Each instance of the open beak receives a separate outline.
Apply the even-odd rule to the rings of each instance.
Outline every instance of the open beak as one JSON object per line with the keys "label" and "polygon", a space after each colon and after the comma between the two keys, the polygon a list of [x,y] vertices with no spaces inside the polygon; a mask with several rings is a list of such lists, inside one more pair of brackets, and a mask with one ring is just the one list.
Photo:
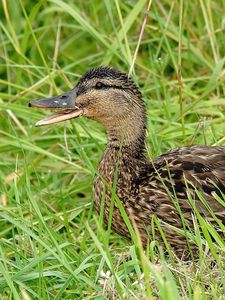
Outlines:
{"label": "open beak", "polygon": [[68,120],[79,117],[83,114],[83,110],[76,106],[76,100],[77,92],[76,88],[75,88],[70,91],[61,95],[55,97],[37,100],[35,101],[29,102],[28,106],[31,107],[36,107],[46,109],[56,110],[56,113],[50,115],[43,119],[39,121],[34,125],[39,126],[40,126],[52,124],[65,121]]}

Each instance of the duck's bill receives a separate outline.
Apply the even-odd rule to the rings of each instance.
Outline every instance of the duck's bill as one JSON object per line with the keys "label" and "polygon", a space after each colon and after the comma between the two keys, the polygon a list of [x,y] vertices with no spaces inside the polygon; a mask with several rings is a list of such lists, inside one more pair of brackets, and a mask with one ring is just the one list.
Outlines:
{"label": "duck's bill", "polygon": [[29,105],[30,107],[34,107],[46,109],[56,110],[56,112],[39,121],[34,125],[38,126],[41,126],[48,125],[68,120],[79,117],[83,114],[83,110],[77,107],[75,102],[76,98],[76,89],[74,89],[69,92],[56,97],[43,99],[30,102]]}
{"label": "duck's bill", "polygon": [[62,110],[64,111],[57,112],[48,116],[45,118],[37,122],[36,122],[35,126],[41,126],[48,125],[65,121],[75,118],[76,118],[82,115],[83,111],[81,110]]}

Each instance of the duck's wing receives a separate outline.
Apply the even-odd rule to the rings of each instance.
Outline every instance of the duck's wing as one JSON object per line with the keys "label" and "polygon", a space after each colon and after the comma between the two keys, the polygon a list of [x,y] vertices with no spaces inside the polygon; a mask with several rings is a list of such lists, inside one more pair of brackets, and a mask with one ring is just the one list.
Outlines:
{"label": "duck's wing", "polygon": [[178,227],[181,226],[181,221],[179,216],[179,212],[176,206],[178,204],[185,219],[191,223],[195,207],[210,221],[214,221],[213,213],[225,224],[225,147],[193,146],[174,149],[160,156],[152,162],[152,165],[140,175],[138,186],[138,196],[136,196],[136,206],[150,212]]}
{"label": "duck's wing", "polygon": [[184,147],[172,150],[162,155],[153,162],[156,172],[158,171],[159,175],[166,180],[173,183],[173,187],[176,193],[181,193],[186,191],[187,183],[190,188],[192,186],[196,188],[207,198],[212,196],[212,191],[220,195],[225,194],[225,147],[199,146]]}

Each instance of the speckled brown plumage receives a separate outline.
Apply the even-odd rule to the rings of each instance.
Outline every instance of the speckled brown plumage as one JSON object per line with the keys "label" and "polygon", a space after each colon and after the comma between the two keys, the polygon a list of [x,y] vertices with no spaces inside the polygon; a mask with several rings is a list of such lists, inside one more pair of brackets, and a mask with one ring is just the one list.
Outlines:
{"label": "speckled brown plumage", "polygon": [[[173,248],[180,254],[186,250],[187,244],[186,239],[168,226],[168,224],[178,228],[183,228],[181,217],[177,206],[178,204],[187,225],[191,229],[193,228],[194,204],[202,215],[216,226],[216,222],[207,208],[198,197],[195,189],[197,189],[208,203],[216,216],[225,224],[225,210],[212,195],[213,192],[222,197],[221,192],[225,193],[225,147],[190,146],[171,150],[151,162],[146,158],[145,160],[132,157],[127,150],[121,153],[121,156],[118,170],[117,193],[123,204],[127,212],[135,222],[141,235],[143,243],[146,244],[151,238],[151,221],[153,216],[157,217],[162,221],[161,225],[168,241]],[[96,192],[95,204],[97,211],[99,211],[102,197],[105,186],[100,177],[103,177],[112,186],[116,163],[118,160],[118,150],[108,145],[103,158],[99,166],[99,172],[101,176],[95,178],[95,194]],[[115,231],[122,235],[129,236],[129,233],[125,224],[120,215],[116,202],[114,212],[112,225]],[[111,195],[110,191],[106,191],[105,210],[105,220],[107,221],[109,210]],[[188,199],[187,193],[191,194],[191,199],[193,199],[193,204]],[[219,189],[215,188],[214,182]]]}
{"label": "speckled brown plumage", "polygon": [[[145,145],[146,123],[146,109],[139,90],[135,84],[124,73],[108,67],[98,67],[87,72],[80,80],[75,88],[76,92],[74,103],[82,115],[100,122],[108,131],[108,142],[94,182],[95,204],[96,209],[99,213],[103,197],[104,199],[104,221],[108,220],[111,198],[111,191],[116,177],[116,192],[132,222],[136,224],[142,240],[145,245],[151,240],[152,229],[151,227],[153,215],[161,221],[162,228],[170,245],[180,254],[187,249],[186,239],[170,226],[171,225],[177,228],[183,228],[181,212],[188,228],[192,230],[196,207],[202,216],[216,227],[216,223],[214,215],[225,224],[225,207],[214,198],[213,194],[218,195],[222,200],[225,193],[225,147],[199,146],[198,145],[173,149],[151,161],[146,154]],[[129,233],[115,201],[112,223],[113,229],[120,234],[129,237]],[[156,229],[156,234],[159,240],[162,240]],[[203,197],[206,203],[199,196],[199,191]]]}

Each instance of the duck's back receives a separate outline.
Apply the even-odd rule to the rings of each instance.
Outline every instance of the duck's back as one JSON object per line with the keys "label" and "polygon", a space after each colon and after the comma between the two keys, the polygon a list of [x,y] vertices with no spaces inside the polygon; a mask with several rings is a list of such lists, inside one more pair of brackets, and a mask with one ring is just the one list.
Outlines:
{"label": "duck's back", "polygon": [[[195,214],[195,207],[208,220],[215,223],[215,219],[214,215],[220,219],[225,225],[225,203],[224,199],[225,189],[225,147],[193,146],[173,149],[158,157],[141,172],[136,180],[136,188],[126,205],[130,212],[139,224],[139,227],[144,233],[146,225],[142,226],[141,221],[145,224],[150,224],[153,214],[164,222],[177,227],[183,227],[180,213],[181,211],[187,225],[193,228],[193,217]],[[175,239],[172,235],[171,239]]]}
{"label": "duck's back", "polygon": [[[187,190],[194,190],[199,191],[206,200],[215,199],[212,193],[215,193],[222,197],[222,194],[225,194],[225,147],[202,146],[196,145],[195,146],[185,147],[173,149],[155,159],[152,163],[153,167],[158,175],[156,180],[161,182],[169,192],[176,194],[178,198],[187,198]],[[214,202],[217,208],[217,201]]]}
{"label": "duck's back", "polygon": [[[225,147],[195,146],[172,149],[151,162],[143,160],[137,160],[124,156],[119,166],[117,188],[117,193],[121,200],[130,218],[135,222],[140,233],[143,242],[147,244],[152,232],[152,217],[155,216],[162,221],[161,225],[163,229],[167,239],[176,250],[182,252],[186,246],[186,241],[175,231],[168,224],[178,228],[183,228],[185,219],[186,226],[193,229],[193,220],[196,216],[196,208],[204,218],[211,222],[216,226],[215,216],[225,224],[225,203],[224,199],[225,189]],[[112,224],[115,230],[121,234],[129,236],[129,234],[125,224],[120,215],[117,205],[115,203],[114,213]],[[111,197],[109,192],[106,196],[106,211],[107,213]]]}

